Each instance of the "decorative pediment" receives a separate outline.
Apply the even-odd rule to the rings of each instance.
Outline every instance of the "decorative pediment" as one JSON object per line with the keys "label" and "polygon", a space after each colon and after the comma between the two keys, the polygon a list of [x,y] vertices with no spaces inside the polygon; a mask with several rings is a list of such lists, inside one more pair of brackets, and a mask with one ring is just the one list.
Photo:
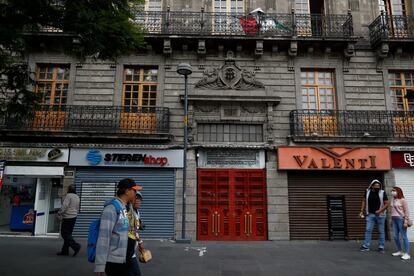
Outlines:
{"label": "decorative pediment", "polygon": [[226,58],[225,63],[221,68],[206,69],[204,72],[204,77],[194,86],[201,89],[222,90],[229,89],[234,90],[247,90],[264,89],[264,85],[260,82],[255,79],[255,72],[245,70],[240,68],[236,65],[233,52],[229,51]]}

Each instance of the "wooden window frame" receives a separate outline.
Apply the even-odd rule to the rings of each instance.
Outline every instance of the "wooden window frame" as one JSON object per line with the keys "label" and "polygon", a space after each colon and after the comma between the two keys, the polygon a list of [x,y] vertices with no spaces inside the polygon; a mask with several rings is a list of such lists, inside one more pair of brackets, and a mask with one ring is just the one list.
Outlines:
{"label": "wooden window frame", "polygon": [[[224,2],[226,11],[220,11],[218,12],[223,12],[231,14],[232,13],[233,13],[231,9],[231,0],[219,0],[220,2]],[[246,9],[245,1],[243,0],[236,0],[236,2],[241,2],[242,6],[242,10],[241,12],[237,11],[241,8],[236,8],[236,13],[244,13]],[[213,5],[213,11],[216,12],[216,1],[218,0],[214,0],[212,1]],[[223,6],[224,5],[220,6],[223,7]]]}
{"label": "wooden window frame", "polygon": [[[336,110],[337,106],[335,76],[335,71],[327,69],[326,70],[322,69],[302,69],[300,78],[301,84],[301,96],[302,110],[303,108],[303,95],[308,97],[308,104],[310,103],[309,100],[310,95],[308,94],[304,95],[302,89],[305,88],[308,90],[310,88],[314,88],[315,94],[316,102],[315,100],[316,108],[313,110]],[[320,100],[321,95],[320,94],[320,89],[332,89],[333,105],[333,109],[328,108],[321,109],[320,106],[321,101]],[[328,73],[328,71],[331,75],[331,85],[323,84],[319,84],[319,74],[322,73]],[[307,74],[311,72],[315,73],[314,74],[314,78],[315,82],[314,84],[309,84],[308,82],[304,84],[302,82],[303,78],[302,77],[302,72]],[[312,110],[308,105],[307,110]],[[326,103],[332,103],[327,101]],[[305,79],[308,80],[308,78]],[[329,96],[325,95],[327,97]]]}
{"label": "wooden window frame", "polygon": [[[67,101],[69,89],[70,73],[70,65],[50,64],[38,64],[36,67],[35,91],[35,93],[42,93],[41,105],[47,106],[58,106],[59,109],[67,105]],[[41,84],[46,85],[50,84],[51,86],[50,100],[49,104],[45,104],[45,91],[39,91],[39,85]],[[67,84],[67,91],[65,96],[61,93],[59,103],[57,105],[55,102],[57,88],[56,88],[58,84],[62,85],[61,92],[63,92],[63,87]],[[48,69],[52,68],[52,79],[45,78],[41,79],[40,75],[42,67],[46,69],[45,74],[48,75]],[[57,78],[59,68],[64,70],[62,79]],[[68,73],[67,79],[65,73],[66,68]],[[64,103],[62,103],[62,99],[66,99]]]}
{"label": "wooden window frame", "polygon": [[[295,12],[299,14],[310,14],[310,5],[309,0],[295,0],[294,4],[295,6]],[[306,5],[307,9],[306,12],[303,8],[303,7],[306,1]],[[300,8],[297,7],[301,6],[300,7]]]}
{"label": "wooden window frame", "polygon": [[153,7],[154,6],[150,6],[150,2],[153,2],[150,0],[145,0],[144,6],[144,10],[147,11],[162,11],[162,9],[163,1],[161,0],[162,1],[158,1],[156,2],[160,2],[160,6],[159,7],[157,6],[155,10]]}
{"label": "wooden window frame", "polygon": [[[390,15],[403,15],[403,16],[407,15],[408,5],[407,1],[403,0],[397,0],[401,3],[394,3],[394,1],[392,0],[378,0],[378,4],[379,12],[381,13],[382,10],[384,10],[384,13]],[[395,14],[395,6],[397,6],[397,5],[401,7],[401,14]]]}
{"label": "wooden window frame", "polygon": [[[148,107],[147,108],[151,109],[155,108],[157,104],[158,82],[150,81],[144,81],[145,74],[144,74],[146,70],[157,70],[157,81],[158,79],[158,68],[156,67],[129,66],[125,66],[123,70],[122,98],[122,106],[124,109],[128,108],[129,110]],[[127,94],[126,87],[128,86],[138,86],[138,96],[136,105],[132,104],[132,102],[135,98],[132,95],[134,90],[130,90],[131,96],[129,99],[129,105],[125,105],[126,100],[126,92]],[[132,77],[136,71],[139,71],[139,80],[131,79],[133,80],[127,80],[127,70],[133,70]],[[144,98],[144,94],[148,91],[144,91],[144,87],[149,87],[148,94],[149,98]],[[153,105],[150,104],[152,99],[151,95],[155,95],[155,104]],[[155,91],[150,89],[155,85]]]}
{"label": "wooden window frame", "polygon": [[[413,106],[413,110],[411,111],[414,111],[414,101],[410,101],[406,98],[407,92],[407,90],[414,90],[414,71],[390,71],[389,74],[389,87],[391,95],[393,109],[396,111],[402,111],[406,112],[410,111],[410,105],[412,105]],[[403,106],[403,110],[398,109],[398,100],[399,96],[396,95],[396,90],[401,90],[402,94],[401,95]],[[412,83],[411,85],[406,85],[406,80],[405,76],[408,72],[411,75]],[[401,85],[396,85],[395,82],[396,78],[395,77],[398,73],[401,81]],[[394,84],[391,84],[392,81],[394,81]]]}

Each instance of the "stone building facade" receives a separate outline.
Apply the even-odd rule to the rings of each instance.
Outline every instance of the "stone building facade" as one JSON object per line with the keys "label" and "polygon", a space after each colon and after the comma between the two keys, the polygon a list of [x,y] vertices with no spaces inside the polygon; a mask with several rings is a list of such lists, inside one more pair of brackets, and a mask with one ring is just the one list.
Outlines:
{"label": "stone building facade", "polygon": [[[69,72],[65,102],[57,103],[72,106],[121,107],[120,120],[125,122],[125,131],[94,132],[87,128],[72,130],[63,126],[64,132],[35,130],[30,138],[22,138],[17,130],[4,129],[3,147],[29,147],[34,140],[48,147],[67,147],[72,150],[87,149],[127,149],[131,151],[167,151],[183,148],[183,126],[184,78],[175,72],[180,62],[192,65],[192,73],[189,77],[189,146],[187,158],[186,209],[186,236],[194,240],[264,240],[358,238],[362,236],[363,222],[356,219],[363,192],[371,178],[380,178],[388,189],[396,183],[390,160],[390,151],[413,151],[414,127],[413,123],[414,69],[412,46],[414,42],[413,1],[341,0],[256,0],[157,1],[148,0],[143,12],[137,12],[137,20],[147,28],[147,47],[135,55],[122,57],[115,61],[79,61],[52,48],[36,48],[29,56],[28,62],[33,69],[62,66]],[[173,235],[160,231],[172,239],[181,235],[182,202],[182,165],[172,168],[174,187]],[[74,177],[88,165],[68,162],[66,178]],[[167,128],[160,132],[160,115],[156,115],[153,106],[167,109]],[[130,124],[125,114],[134,109],[142,112]],[[91,122],[105,121],[103,114],[108,110],[95,117],[81,117]],[[374,158],[376,163],[363,167],[364,159]],[[129,128],[147,130],[142,132],[128,131]],[[85,225],[93,215],[82,220]],[[85,182],[73,180],[79,186]]]}

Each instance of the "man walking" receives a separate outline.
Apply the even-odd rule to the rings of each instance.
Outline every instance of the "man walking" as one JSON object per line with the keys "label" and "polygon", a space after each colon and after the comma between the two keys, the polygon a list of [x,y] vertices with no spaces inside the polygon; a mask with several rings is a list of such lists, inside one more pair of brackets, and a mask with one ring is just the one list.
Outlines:
{"label": "man walking", "polygon": [[65,197],[61,207],[57,215],[62,220],[61,225],[61,235],[64,241],[61,251],[56,254],[58,255],[65,256],[69,255],[69,247],[74,251],[73,256],[76,256],[80,250],[81,245],[74,240],[72,234],[76,220],[79,210],[80,199],[78,195],[76,195],[75,187],[71,184],[67,189],[67,193]]}
{"label": "man walking", "polygon": [[[107,203],[102,212],[98,238],[96,247],[95,270],[98,276],[102,276],[104,271],[109,276],[129,276],[129,266],[127,262],[127,254],[128,236],[129,224],[126,206],[136,198],[136,191],[142,189],[132,179],[126,178],[118,182],[117,191],[117,197]],[[115,206],[116,203],[118,207]]]}
{"label": "man walking", "polygon": [[143,197],[141,192],[137,191],[136,193],[136,197],[133,202],[132,202],[128,211],[129,227],[128,240],[128,244],[127,257],[129,261],[129,266],[130,276],[141,276],[139,265],[136,254],[136,250],[137,246],[141,252],[144,248],[142,239],[140,238],[139,231],[141,228],[141,223],[140,214],[138,209],[140,208]]}
{"label": "man walking", "polygon": [[368,188],[365,193],[364,198],[362,202],[361,207],[360,217],[366,217],[366,223],[365,240],[363,244],[360,249],[362,251],[369,251],[372,237],[372,231],[375,223],[377,225],[378,233],[379,233],[378,250],[380,253],[384,253],[385,239],[385,230],[386,210],[388,206],[388,199],[380,181],[375,178],[370,184]]}

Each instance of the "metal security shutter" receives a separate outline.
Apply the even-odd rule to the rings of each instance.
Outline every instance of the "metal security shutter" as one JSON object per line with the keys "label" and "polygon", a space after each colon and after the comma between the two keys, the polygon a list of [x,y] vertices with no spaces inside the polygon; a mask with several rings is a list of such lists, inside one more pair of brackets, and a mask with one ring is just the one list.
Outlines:
{"label": "metal security shutter", "polygon": [[81,191],[82,183],[116,183],[120,180],[127,177],[136,180],[138,184],[143,186],[143,193],[144,200],[140,209],[140,214],[147,228],[141,232],[143,238],[174,238],[175,190],[175,171],[171,169],[149,169],[95,168],[82,168],[76,170],[76,174],[75,181],[77,193],[81,198],[81,211],[78,216],[74,231],[74,235],[80,237],[87,237],[89,224],[100,216],[100,213],[103,208],[97,212],[96,210],[85,210],[82,206],[82,196]]}
{"label": "metal security shutter", "polygon": [[290,235],[290,239],[323,240],[329,240],[329,228],[327,200],[327,196],[344,196],[345,198],[347,231],[349,239],[363,239],[365,228],[365,220],[358,217],[364,192],[372,179],[382,179],[381,174],[368,172],[364,173],[344,172],[289,172],[288,177],[289,205]]}
{"label": "metal security shutter", "polygon": [[[393,172],[395,172],[395,178],[396,186],[400,187],[403,191],[405,197],[407,201],[409,206],[409,210],[411,219],[413,219],[414,217],[414,170],[406,169],[397,169]],[[407,232],[409,241],[414,242],[414,227],[410,227]]]}

